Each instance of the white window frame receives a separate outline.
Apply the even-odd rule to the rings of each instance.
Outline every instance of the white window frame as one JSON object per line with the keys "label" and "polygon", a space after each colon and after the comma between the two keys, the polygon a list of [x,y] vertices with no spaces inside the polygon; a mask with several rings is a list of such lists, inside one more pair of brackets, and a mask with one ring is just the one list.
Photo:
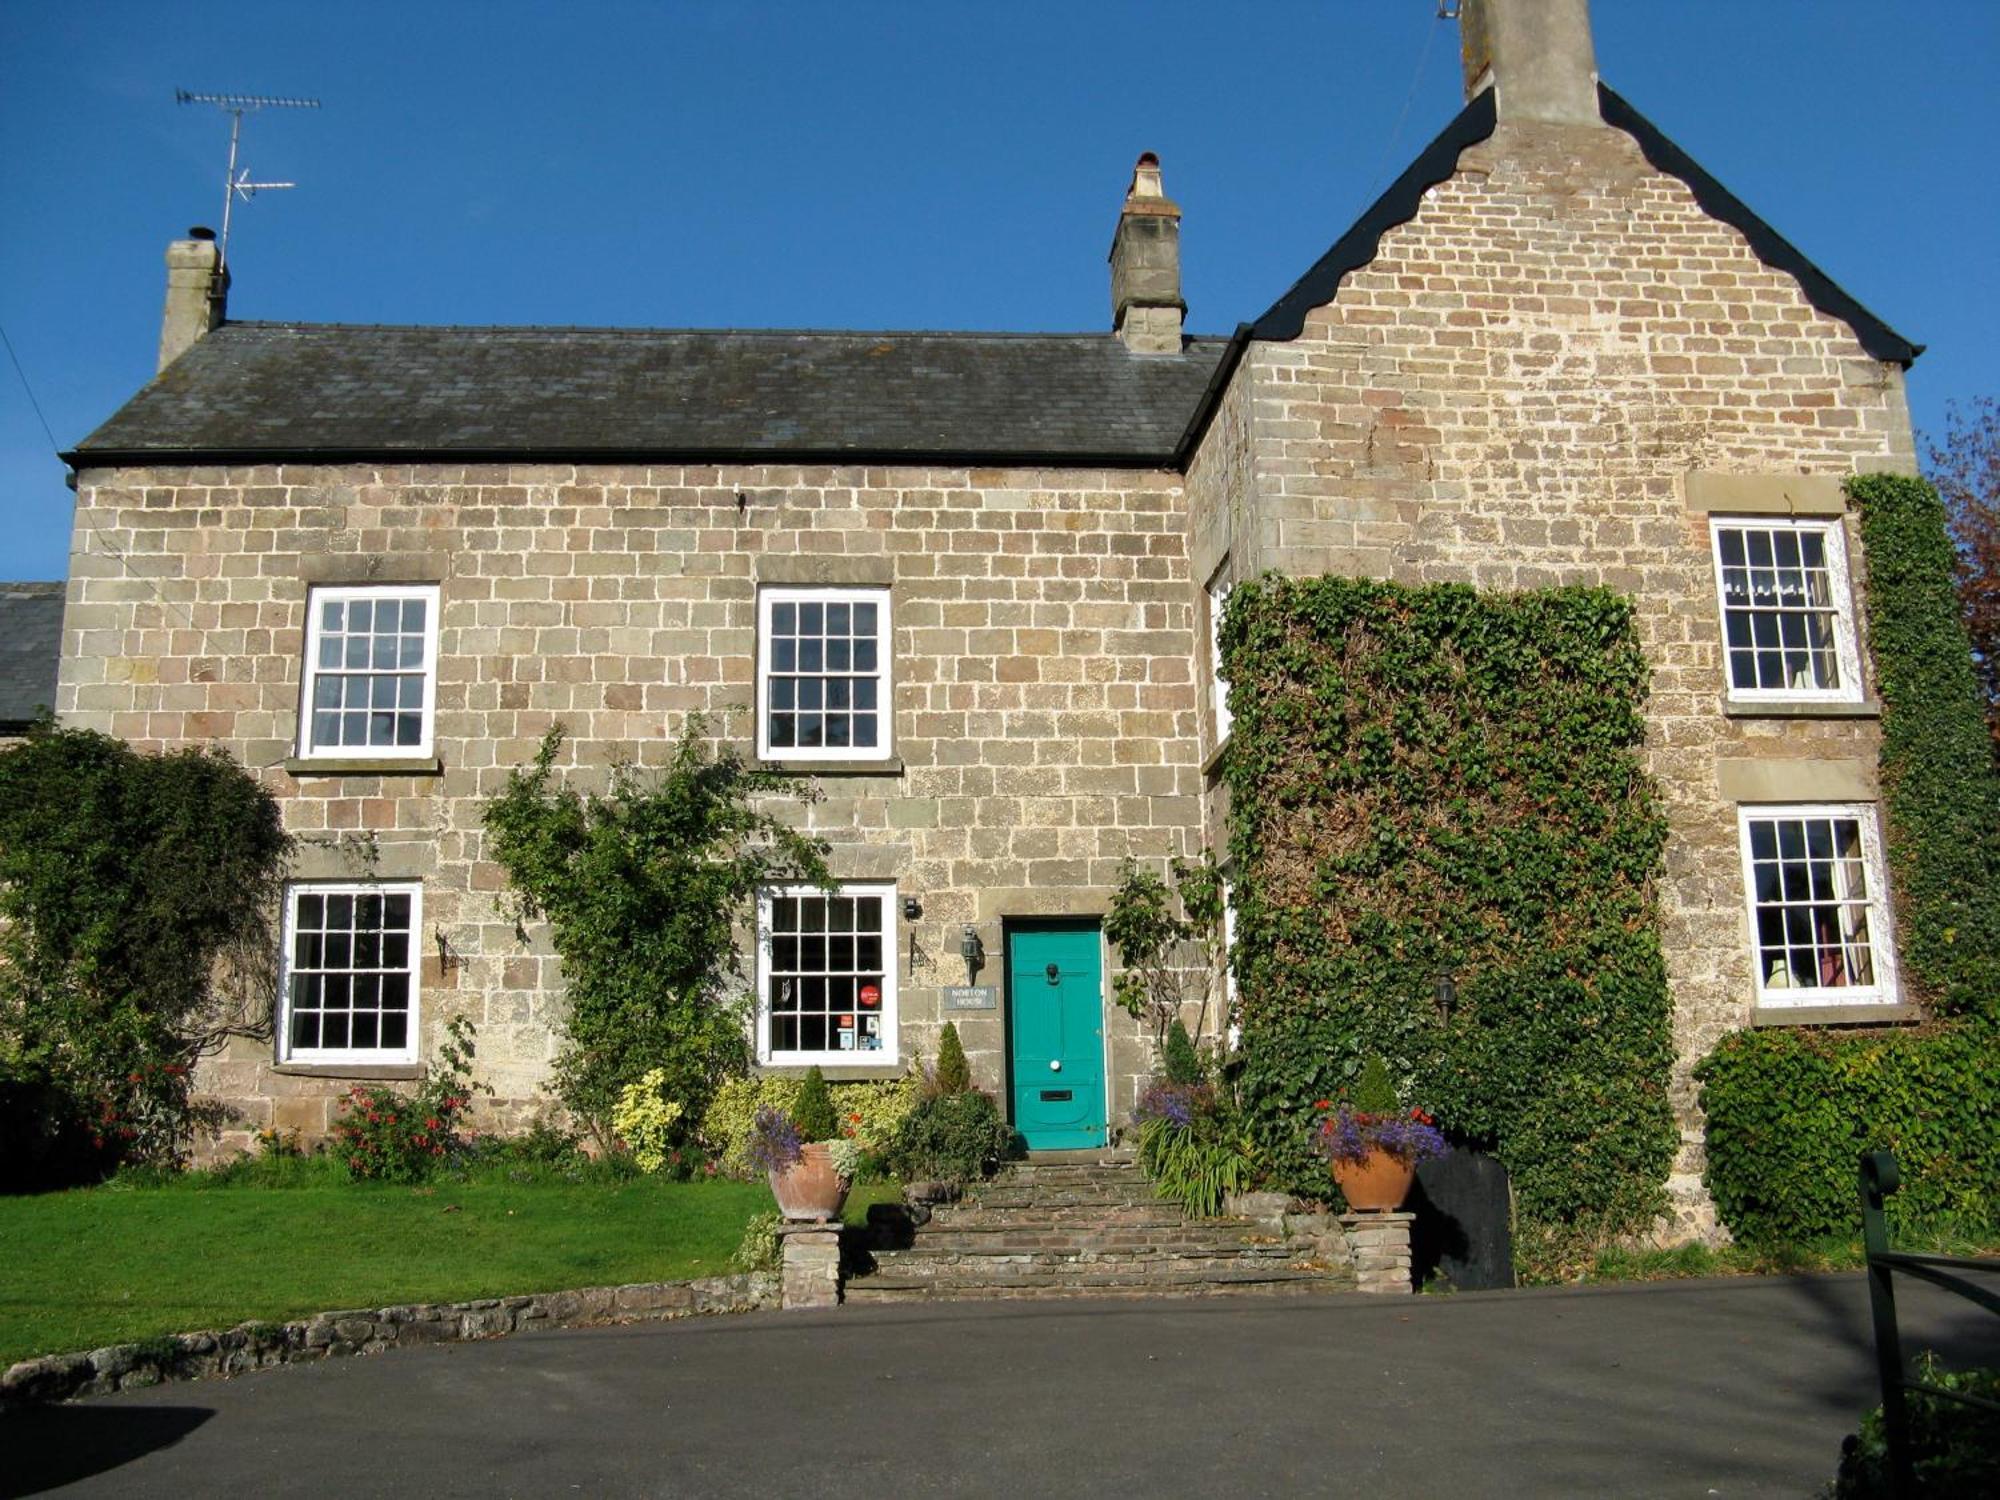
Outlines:
{"label": "white window frame", "polygon": [[1222,659],[1220,630],[1227,602],[1234,584],[1224,576],[1229,563],[1225,559],[1204,587],[1208,620],[1210,700],[1213,735],[1212,749],[1218,749],[1229,739],[1234,717],[1228,705],[1228,684],[1221,671]]}
{"label": "white window frame", "polygon": [[[435,754],[435,720],[440,599],[440,588],[434,584],[401,584],[393,585],[316,585],[309,588],[297,741],[299,758],[325,760],[428,759]],[[415,598],[426,601],[421,736],[416,746],[318,745],[314,738],[316,684],[321,672],[319,661],[324,604],[331,602],[406,601]]]}
{"label": "white window frame", "polygon": [[[1859,703],[1864,697],[1844,528],[1840,517],[1794,517],[1763,515],[1718,515],[1710,517],[1711,558],[1714,571],[1721,645],[1720,663],[1727,701],[1734,703],[1828,702]],[[1832,609],[1835,661],[1841,684],[1833,688],[1741,688],[1735,685],[1731,667],[1728,619],[1731,610],[1726,597],[1721,542],[1725,530],[1814,532],[1823,536]]]}
{"label": "white window frame", "polygon": [[[1756,1005],[1761,1009],[1827,1006],[1870,1006],[1896,1003],[1898,992],[1896,956],[1877,806],[1871,803],[1801,803],[1797,804],[1742,804],[1738,808],[1739,845]],[[1866,986],[1770,986],[1760,938],[1758,897],[1750,834],[1752,823],[1814,818],[1851,818],[1857,822],[1861,839],[1863,875],[1867,885],[1864,910],[1874,983]]]}
{"label": "white window frame", "polygon": [[829,896],[824,888],[808,884],[765,887],[758,892],[755,1027],[755,1053],[760,1064],[778,1066],[836,1065],[866,1067],[901,1065],[898,996],[898,902],[895,882],[842,882],[832,894],[837,897],[879,897],[882,903],[883,974],[880,1019],[883,1046],[876,1050],[774,1050],[769,1000],[773,963],[772,901],[781,897]]}
{"label": "white window frame", "polygon": [[1223,904],[1222,920],[1223,932],[1223,999],[1225,1010],[1225,1038],[1226,1050],[1233,1053],[1239,1049],[1241,1034],[1239,1006],[1240,993],[1233,960],[1237,944],[1237,918],[1234,880],[1225,874],[1221,884]]}
{"label": "white window frame", "polygon": [[[419,1056],[423,915],[423,893],[420,881],[301,881],[288,884],[285,889],[277,1025],[278,1058],[282,1062],[338,1064],[367,1063],[388,1064],[417,1062]],[[345,1048],[305,1048],[292,1046],[292,984],[296,947],[296,921],[299,897],[306,895],[388,895],[407,894],[411,900],[408,962],[409,1000],[406,1040],[402,1047]]]}
{"label": "white window frame", "polygon": [[[759,759],[787,762],[833,761],[848,762],[886,761],[892,758],[894,713],[891,590],[881,586],[810,586],[766,585],[759,589],[756,670],[756,749]],[[770,681],[772,673],[772,610],[777,603],[869,603],[876,608],[876,669],[878,734],[875,746],[772,747],[770,740]],[[871,674],[850,671],[834,675],[857,677]]]}

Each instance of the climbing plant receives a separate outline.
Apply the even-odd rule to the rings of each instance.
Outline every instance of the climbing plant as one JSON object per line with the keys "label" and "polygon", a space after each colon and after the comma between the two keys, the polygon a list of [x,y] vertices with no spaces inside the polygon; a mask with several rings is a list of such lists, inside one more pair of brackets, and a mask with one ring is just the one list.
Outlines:
{"label": "climbing plant", "polygon": [[557,780],[556,762],[564,737],[559,725],[544,738],[530,767],[514,771],[483,815],[491,854],[509,874],[519,921],[546,919],[563,966],[568,1000],[564,1042],[554,1067],[554,1089],[567,1108],[607,1146],[619,1093],[658,1068],[660,1096],[683,1106],[675,1119],[690,1138],[717,1086],[748,1066],[747,1029],[741,1002],[741,928],[748,923],[759,888],[792,880],[829,885],[825,845],[798,832],[773,811],[768,798],[811,798],[798,780],[745,766],[729,748],[710,751],[705,722],[696,716],[659,774],[613,765],[602,793]]}
{"label": "climbing plant", "polygon": [[1324,1169],[1306,1149],[1314,1103],[1358,1079],[1365,1057],[1379,1051],[1399,1078],[1416,1081],[1447,1130],[1495,1152],[1511,1173],[1524,1232],[1600,1236],[1641,1228],[1659,1209],[1677,1135],[1666,1092],[1673,1045],[1655,896],[1665,830],[1639,751],[1648,674],[1627,601],[1606,590],[1571,588],[1497,596],[1459,585],[1408,587],[1373,580],[1264,578],[1233,591],[1221,637],[1235,720],[1227,763],[1238,924],[1242,1099],[1259,1140],[1289,1184],[1323,1191]]}
{"label": "climbing plant", "polygon": [[1865,594],[1868,632],[1883,709],[1880,770],[1903,978],[1914,994],[1945,1015],[1975,1009],[2000,1017],[2000,776],[1996,776],[1984,716],[1985,707],[1954,585],[1956,555],[1947,530],[1944,506],[1930,483],[1911,477],[1878,473],[1850,480],[1847,492],[1858,508],[1867,563]]}
{"label": "climbing plant", "polygon": [[195,1129],[207,1122],[191,1101],[193,1064],[235,1035],[269,1037],[275,992],[276,916],[290,842],[275,801],[246,770],[218,750],[146,755],[107,735],[45,724],[0,756],[0,1094],[34,1093],[36,1138],[0,1140],[0,1175],[57,1146],[46,1134],[66,1118],[106,1164],[126,1159],[168,1166],[183,1159]]}

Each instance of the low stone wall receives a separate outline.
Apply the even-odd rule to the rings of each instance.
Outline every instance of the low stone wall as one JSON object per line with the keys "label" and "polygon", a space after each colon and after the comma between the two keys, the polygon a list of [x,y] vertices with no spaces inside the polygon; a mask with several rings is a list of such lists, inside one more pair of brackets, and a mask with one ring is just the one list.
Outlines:
{"label": "low stone wall", "polygon": [[438,1304],[417,1304],[323,1312],[306,1319],[279,1323],[248,1322],[226,1331],[171,1335],[84,1352],[46,1356],[14,1364],[0,1379],[0,1403],[58,1401],[181,1380],[231,1376],[285,1364],[545,1329],[662,1320],[700,1314],[741,1312],[778,1306],[779,1279],[768,1272],[687,1281],[634,1284]]}
{"label": "low stone wall", "polygon": [[1223,1211],[1262,1224],[1289,1241],[1305,1241],[1315,1245],[1320,1258],[1353,1267],[1357,1292],[1398,1295],[1414,1293],[1412,1239],[1413,1213],[1353,1212],[1337,1215],[1303,1206],[1297,1200],[1280,1193],[1229,1194]]}

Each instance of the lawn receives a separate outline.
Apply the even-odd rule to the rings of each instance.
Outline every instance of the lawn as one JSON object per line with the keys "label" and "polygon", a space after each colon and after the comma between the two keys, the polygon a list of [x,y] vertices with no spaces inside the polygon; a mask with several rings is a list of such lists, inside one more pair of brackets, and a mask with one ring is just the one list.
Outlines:
{"label": "lawn", "polygon": [[22,1358],[175,1332],[293,1318],[328,1309],[445,1300],[722,1274],[750,1216],[773,1207],[767,1187],[747,1182],[674,1183],[643,1179],[582,1182],[443,1182],[420,1188],[345,1183],[321,1175],[296,1187],[202,1185],[199,1180],[0,1198],[0,1368]]}

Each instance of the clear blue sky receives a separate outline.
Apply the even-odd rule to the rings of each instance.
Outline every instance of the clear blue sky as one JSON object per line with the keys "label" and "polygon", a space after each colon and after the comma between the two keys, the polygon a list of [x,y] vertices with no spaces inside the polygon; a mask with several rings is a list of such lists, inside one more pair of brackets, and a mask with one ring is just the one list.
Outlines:
{"label": "clear blue sky", "polygon": [[[1134,156],[1155,149],[1184,215],[1184,284],[1194,330],[1223,332],[1260,311],[1330,244],[1460,105],[1456,25],[1435,20],[1436,0],[1323,0],[1310,4],[1103,0],[953,4],[398,0],[0,0],[0,316],[60,446],[76,442],[153,374],[167,240],[218,218],[227,121],[213,108],[175,106],[173,89],[321,96],[319,113],[269,112],[248,122],[245,161],[260,178],[301,182],[238,208],[231,314],[244,318],[382,322],[1075,330],[1108,325],[1106,250]],[[1599,65],[1604,78],[1894,328],[1930,347],[1911,378],[1919,428],[1939,429],[1946,400],[2000,393],[2000,201],[1991,145],[2000,135],[2000,6],[1981,0],[1595,0]],[[63,576],[71,505],[59,464],[12,368],[0,362],[0,579]]]}

